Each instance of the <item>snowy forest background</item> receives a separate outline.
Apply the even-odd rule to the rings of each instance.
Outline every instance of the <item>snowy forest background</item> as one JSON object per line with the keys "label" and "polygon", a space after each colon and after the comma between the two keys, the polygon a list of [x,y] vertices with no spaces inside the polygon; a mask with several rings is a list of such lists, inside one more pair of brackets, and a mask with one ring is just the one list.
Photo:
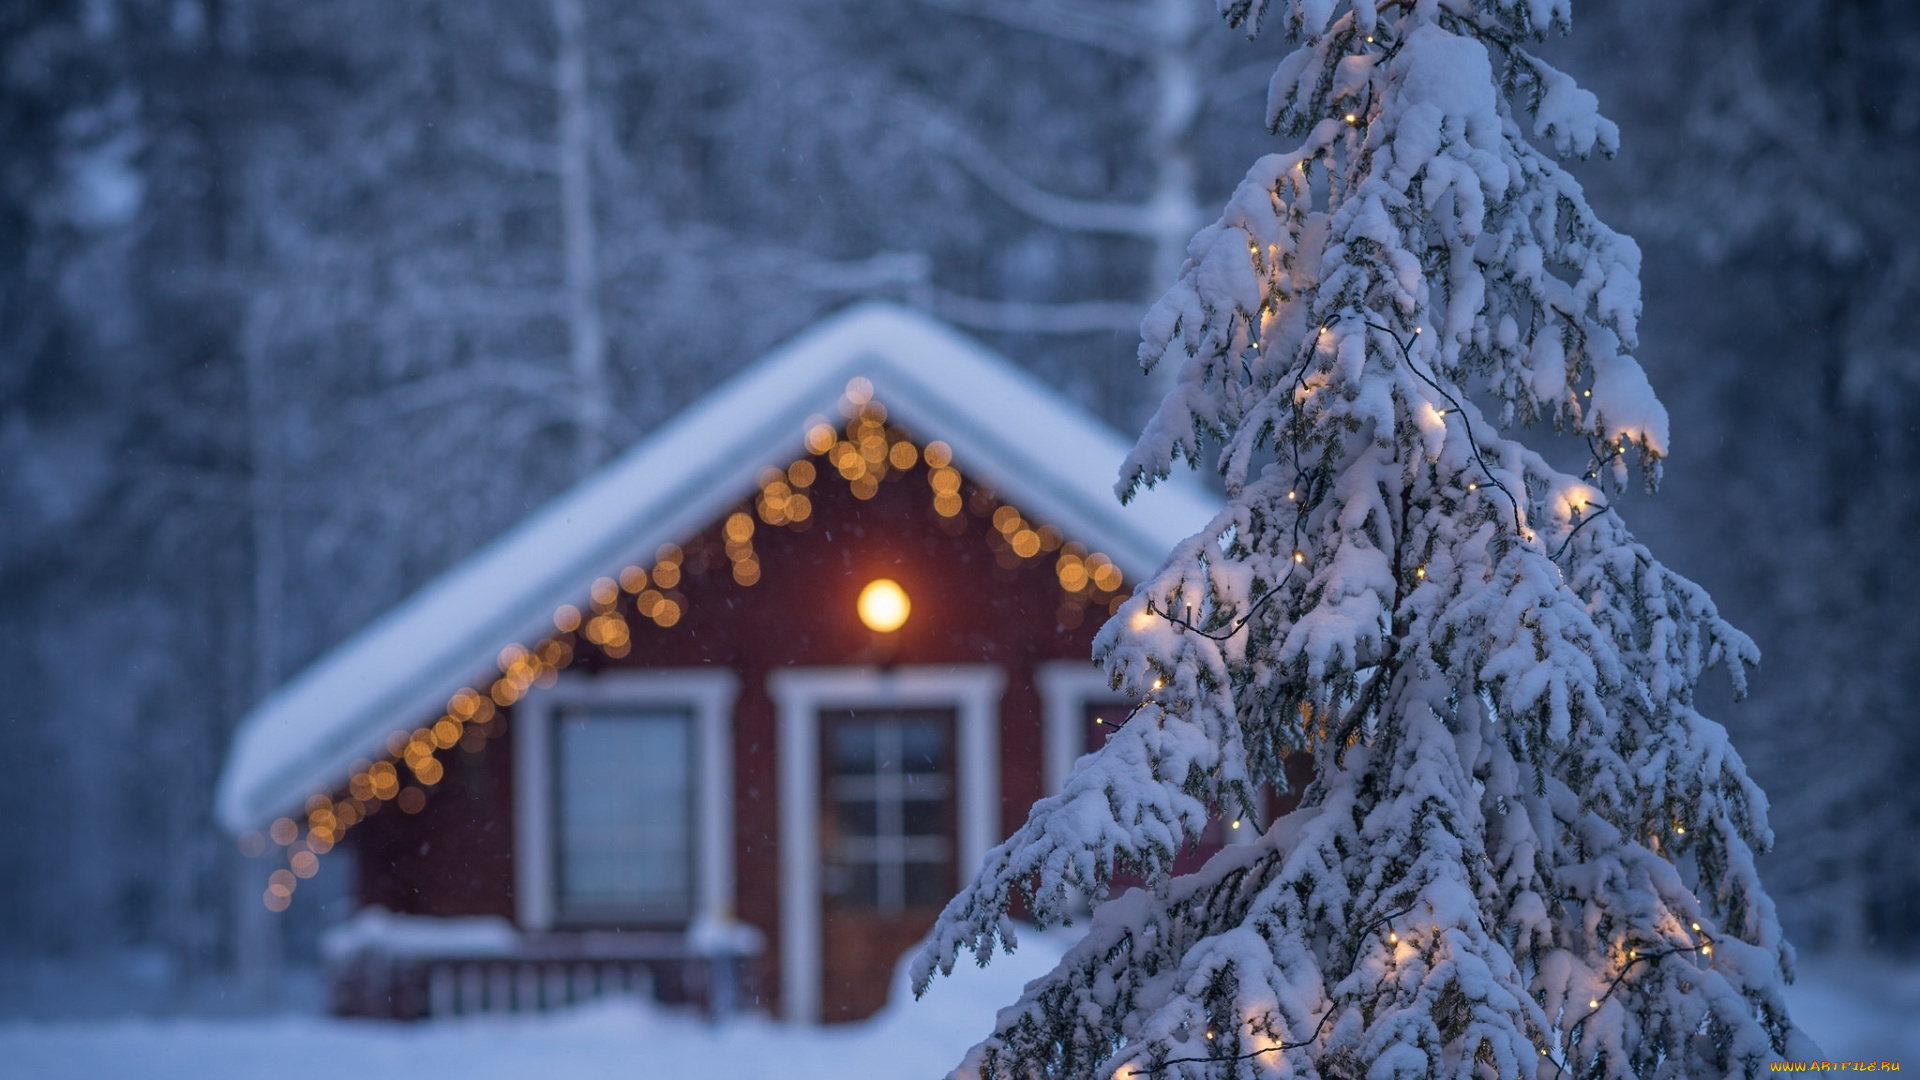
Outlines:
{"label": "snowy forest background", "polygon": [[[1132,365],[1137,318],[1265,140],[1258,122],[1279,36],[1250,44],[1220,26],[1206,0],[755,0],[619,3],[596,0],[12,0],[0,10],[0,647],[8,659],[0,727],[0,967],[99,980],[93,1008],[222,983],[259,890],[211,819],[211,794],[233,724],[268,689],[774,344],[855,298],[892,297],[953,319],[1128,432],[1148,415],[1149,387]],[[1627,500],[1627,520],[1673,568],[1703,583],[1766,654],[1748,702],[1711,702],[1772,800],[1778,847],[1761,865],[1792,937],[1806,949],[1920,949],[1920,711],[1907,684],[1920,660],[1920,584],[1909,549],[1920,521],[1920,7],[1901,0],[1579,0],[1575,35],[1552,50],[1623,128],[1621,157],[1578,168],[1602,219],[1637,238],[1646,255],[1642,360],[1674,416],[1674,452],[1660,496]],[[280,926],[297,964],[330,913],[305,891]],[[0,1013],[37,1010],[29,979],[0,978]]]}

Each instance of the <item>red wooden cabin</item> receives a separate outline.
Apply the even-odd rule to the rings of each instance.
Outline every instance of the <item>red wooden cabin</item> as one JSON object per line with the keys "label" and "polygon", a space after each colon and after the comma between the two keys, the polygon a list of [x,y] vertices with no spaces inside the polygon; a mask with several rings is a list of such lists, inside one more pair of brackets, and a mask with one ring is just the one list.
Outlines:
{"label": "red wooden cabin", "polygon": [[1219,508],[1213,494],[1181,477],[1123,509],[1110,490],[1127,442],[1007,362],[925,316],[877,304],[838,316],[754,365],[510,533],[430,584],[281,688],[242,722],[221,784],[219,814],[233,832],[271,834],[285,863],[262,883],[267,907],[284,911],[320,858],[354,858],[362,913],[333,936],[336,1005],[343,1011],[390,1016],[559,1005],[621,988],[720,1007],[745,998],[798,1022],[860,1019],[883,1004],[893,967],[968,873],[1099,736],[1092,716],[1119,703],[1088,659],[1095,631],[1135,581]]}

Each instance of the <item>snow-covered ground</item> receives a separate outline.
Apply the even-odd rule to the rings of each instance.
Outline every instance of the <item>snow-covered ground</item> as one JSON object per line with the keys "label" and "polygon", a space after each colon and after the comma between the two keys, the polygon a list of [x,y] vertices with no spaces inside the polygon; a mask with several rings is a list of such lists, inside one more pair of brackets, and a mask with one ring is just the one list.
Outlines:
{"label": "snow-covered ground", "polygon": [[[165,1080],[339,1080],[418,1080],[440,1076],[462,1080],[591,1080],[602,1077],[690,1077],[701,1080],[783,1077],[882,1080],[941,1077],[990,1026],[994,1012],[1060,955],[1064,939],[1029,934],[1019,954],[941,982],[919,1003],[896,987],[895,1003],[870,1023],[801,1032],[758,1018],[715,1028],[685,1015],[616,1002],[548,1018],[463,1020],[408,1025],[298,1017],[263,1020],[183,1020],[0,1024],[0,1075],[56,1080],[63,1078]],[[1920,1069],[1920,968],[1827,958],[1808,961],[1790,996],[1796,1016],[1835,1060],[1895,1060]]]}
{"label": "snow-covered ground", "polygon": [[1796,1022],[1818,1042],[1830,1061],[1898,1061],[1910,1068],[1920,1069],[1920,964],[1900,965],[1870,957],[1850,956],[1802,957],[1797,982],[1787,990],[1789,1008]]}
{"label": "snow-covered ground", "polygon": [[759,1017],[714,1027],[688,1014],[613,1001],[549,1017],[462,1019],[405,1024],[298,1016],[247,1020],[134,1020],[0,1024],[0,1077],[172,1080],[416,1080],[443,1077],[465,1080],[594,1080],[598,1078],[687,1077],[702,1080],[831,1077],[837,1080],[899,1080],[942,1077],[991,1026],[995,1010],[1015,1000],[1024,984],[1055,964],[1071,939],[1028,931],[1017,954],[997,957],[987,969],[958,969],[916,1003],[897,975],[891,1004],[871,1022],[799,1031]]}

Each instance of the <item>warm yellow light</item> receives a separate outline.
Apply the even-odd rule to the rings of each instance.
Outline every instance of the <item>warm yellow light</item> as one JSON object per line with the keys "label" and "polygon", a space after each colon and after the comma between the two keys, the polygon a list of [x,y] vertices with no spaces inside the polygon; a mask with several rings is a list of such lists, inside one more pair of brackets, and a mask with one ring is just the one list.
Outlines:
{"label": "warm yellow light", "polygon": [[[611,578],[602,577],[595,579],[590,588],[590,595],[595,605],[601,607],[611,606],[618,598],[618,584]],[[508,657],[508,652],[503,649],[501,665],[503,669],[514,661]],[[516,646],[507,646],[508,650],[516,649]]]}
{"label": "warm yellow light", "polygon": [[1599,1007],[1599,1003],[1597,999],[1590,999],[1589,1005],[1590,1009],[1596,1009]]}
{"label": "warm yellow light", "polygon": [[911,603],[903,588],[892,579],[880,578],[869,583],[862,589],[857,601],[857,612],[864,625],[877,632],[888,633],[898,630],[906,621],[911,611]]}
{"label": "warm yellow light", "polygon": [[1230,828],[1237,830],[1241,827],[1241,819],[1235,819],[1230,823]]}

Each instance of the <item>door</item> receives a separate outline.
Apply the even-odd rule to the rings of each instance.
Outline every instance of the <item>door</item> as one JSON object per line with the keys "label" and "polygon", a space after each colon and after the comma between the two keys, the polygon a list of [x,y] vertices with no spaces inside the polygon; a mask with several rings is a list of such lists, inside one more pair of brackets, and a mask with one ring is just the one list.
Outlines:
{"label": "door", "polygon": [[943,905],[957,888],[954,741],[955,713],[950,709],[841,709],[820,714],[821,761],[822,1018],[827,1022],[846,1022],[871,1016],[885,1003],[895,963],[929,931]]}

